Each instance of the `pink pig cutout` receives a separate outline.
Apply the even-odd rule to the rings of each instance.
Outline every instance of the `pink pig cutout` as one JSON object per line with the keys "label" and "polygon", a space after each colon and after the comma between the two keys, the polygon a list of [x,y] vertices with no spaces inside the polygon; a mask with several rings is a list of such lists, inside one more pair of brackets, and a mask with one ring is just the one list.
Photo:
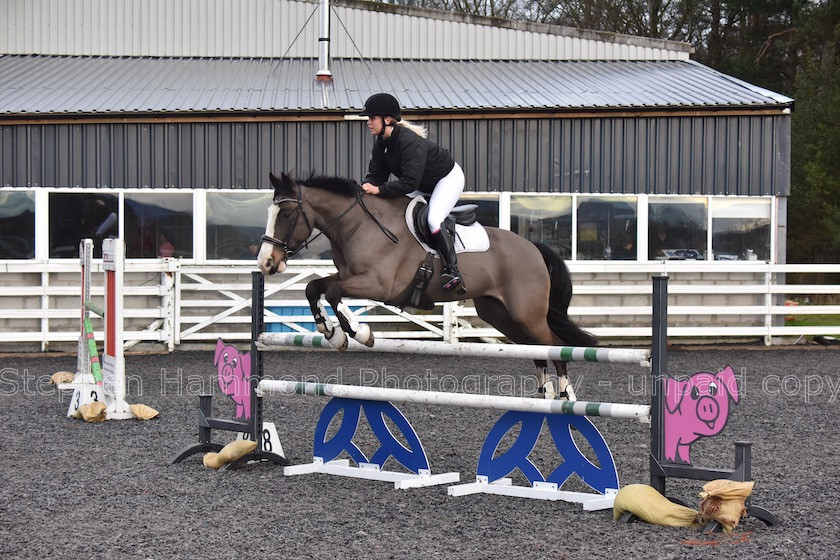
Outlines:
{"label": "pink pig cutout", "polygon": [[722,371],[715,374],[704,372],[694,374],[689,379],[679,380],[670,377],[665,379],[664,411],[664,452],[666,461],[691,464],[690,455],[691,444],[700,437],[710,437],[718,434],[724,427],[728,419],[730,410],[730,398],[736,405],[739,401],[737,382],[733,369],[727,365]]}
{"label": "pink pig cutout", "polygon": [[223,394],[229,395],[236,405],[236,419],[248,419],[251,415],[250,383],[251,365],[251,358],[249,352],[241,353],[234,346],[226,344],[223,340],[219,339],[216,347],[214,363],[217,367],[219,386]]}

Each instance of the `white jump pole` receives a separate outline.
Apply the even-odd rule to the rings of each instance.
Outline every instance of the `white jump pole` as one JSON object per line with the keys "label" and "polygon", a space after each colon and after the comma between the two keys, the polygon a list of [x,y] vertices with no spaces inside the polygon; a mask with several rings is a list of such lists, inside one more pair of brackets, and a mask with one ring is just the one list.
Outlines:
{"label": "white jump pole", "polygon": [[[595,348],[537,345],[492,344],[482,343],[452,343],[437,341],[423,341],[392,339],[377,339],[373,347],[368,347],[350,338],[348,351],[359,351],[420,354],[449,356],[497,357],[517,359],[577,361],[627,363],[650,366],[650,349]],[[296,347],[334,349],[322,334],[270,333],[266,332],[259,335],[256,347],[261,350],[276,350],[286,347]]]}
{"label": "white jump pole", "polygon": [[650,406],[619,403],[605,403],[578,401],[569,401],[473,394],[357,386],[262,379],[257,386],[257,394],[263,396],[270,393],[310,395],[379,401],[412,403],[510,411],[532,412],[547,414],[568,414],[580,416],[594,416],[618,418],[647,418],[650,413]]}
{"label": "white jump pole", "polygon": [[106,419],[129,419],[135,417],[125,399],[126,395],[125,364],[123,345],[123,284],[125,253],[125,247],[123,239],[105,239],[103,243],[103,268],[105,272],[105,347],[102,360],[105,401],[108,406],[106,410]]}

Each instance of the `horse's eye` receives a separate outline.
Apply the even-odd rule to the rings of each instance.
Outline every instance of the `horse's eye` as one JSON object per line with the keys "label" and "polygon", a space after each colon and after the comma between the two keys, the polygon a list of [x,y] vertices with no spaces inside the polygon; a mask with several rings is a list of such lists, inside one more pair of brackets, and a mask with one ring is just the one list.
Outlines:
{"label": "horse's eye", "polygon": [[280,214],[281,218],[286,219],[290,219],[292,216],[293,212],[290,210],[284,210],[280,212]]}

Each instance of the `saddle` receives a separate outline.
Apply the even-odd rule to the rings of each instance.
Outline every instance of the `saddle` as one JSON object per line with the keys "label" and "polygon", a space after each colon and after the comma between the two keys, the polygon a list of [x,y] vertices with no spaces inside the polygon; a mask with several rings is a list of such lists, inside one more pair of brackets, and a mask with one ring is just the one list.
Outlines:
{"label": "saddle", "polygon": [[[434,246],[427,218],[429,210],[429,204],[422,198],[413,206],[412,219],[414,227],[414,231],[419,240],[429,245]],[[445,220],[448,224],[451,220],[453,232],[455,224],[460,225],[469,226],[477,222],[477,216],[476,211],[479,205],[473,204],[455,206]]]}
{"label": "saddle", "polygon": [[[432,310],[435,304],[426,293],[426,289],[434,273],[434,253],[428,251],[424,260],[418,268],[414,278],[403,292],[393,300],[387,303],[403,309],[407,307],[423,310]],[[411,216],[414,236],[423,244],[434,246],[434,243],[427,219],[429,209],[429,205],[422,197],[418,197],[417,201],[413,206]],[[477,222],[476,210],[478,206],[473,204],[455,206],[443,223],[454,232],[456,224],[470,226]]]}

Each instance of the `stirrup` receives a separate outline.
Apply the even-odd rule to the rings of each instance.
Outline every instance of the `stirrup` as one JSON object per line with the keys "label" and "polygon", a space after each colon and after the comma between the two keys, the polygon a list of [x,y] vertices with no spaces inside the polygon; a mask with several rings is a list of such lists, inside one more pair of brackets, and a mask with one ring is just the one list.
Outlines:
{"label": "stirrup", "polygon": [[442,283],[442,287],[443,291],[448,292],[455,290],[460,295],[466,294],[466,290],[462,279],[460,275],[449,273],[444,273],[441,275]]}

